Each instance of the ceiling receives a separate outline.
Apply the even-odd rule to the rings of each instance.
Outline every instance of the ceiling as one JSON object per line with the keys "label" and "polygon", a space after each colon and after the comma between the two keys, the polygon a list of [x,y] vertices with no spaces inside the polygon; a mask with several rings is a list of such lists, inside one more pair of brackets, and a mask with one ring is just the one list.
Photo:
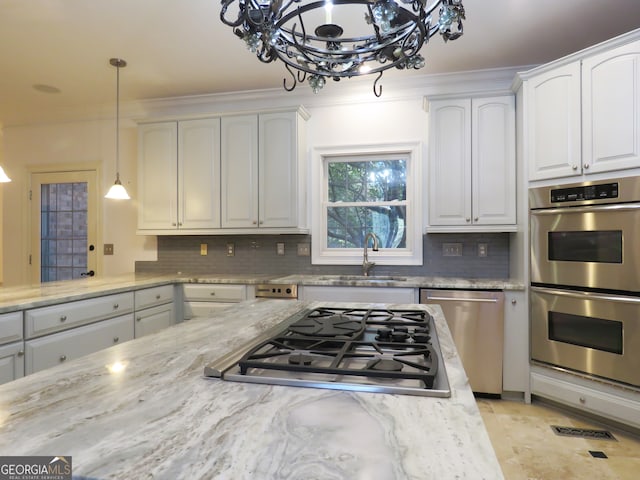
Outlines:
{"label": "ceiling", "polygon": [[[220,0],[0,0],[0,125],[14,125],[38,122],[44,112],[89,109],[115,102],[115,68],[108,64],[111,57],[125,58],[129,65],[120,72],[122,101],[274,88],[280,88],[286,72],[282,63],[263,64],[252,55],[230,29],[219,21]],[[420,52],[427,58],[427,67],[416,72],[390,71],[384,75],[417,75],[537,64],[549,61],[634,29],[640,27],[640,0],[463,0],[467,15],[463,38],[446,44],[437,36]],[[35,84],[58,88],[58,93],[46,93],[33,88]]]}

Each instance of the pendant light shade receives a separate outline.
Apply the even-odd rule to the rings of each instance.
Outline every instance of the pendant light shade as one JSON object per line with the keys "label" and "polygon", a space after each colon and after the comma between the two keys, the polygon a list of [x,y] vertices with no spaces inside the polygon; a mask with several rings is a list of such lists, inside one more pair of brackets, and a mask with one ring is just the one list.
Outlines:
{"label": "pendant light shade", "polygon": [[6,174],[1,166],[0,167],[0,183],[6,183],[11,182],[11,180]]}
{"label": "pendant light shade", "polygon": [[120,180],[119,171],[119,82],[119,74],[120,68],[124,68],[126,65],[126,61],[116,58],[110,58],[110,64],[116,68],[117,72],[116,107],[116,178],[114,183],[105,196],[105,198],[112,199],[131,199]]}

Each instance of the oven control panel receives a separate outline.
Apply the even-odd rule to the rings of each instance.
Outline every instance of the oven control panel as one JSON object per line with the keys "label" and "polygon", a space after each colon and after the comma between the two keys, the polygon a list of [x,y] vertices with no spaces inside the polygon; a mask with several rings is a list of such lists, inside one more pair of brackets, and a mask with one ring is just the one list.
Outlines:
{"label": "oven control panel", "polygon": [[550,192],[551,198],[551,203],[569,202],[589,200],[608,199],[618,198],[619,192],[619,187],[617,182],[611,183],[592,185],[576,186],[565,188],[552,189]]}
{"label": "oven control panel", "polygon": [[274,298],[297,299],[298,296],[297,291],[297,285],[293,284],[260,284],[256,285],[255,296],[261,298]]}

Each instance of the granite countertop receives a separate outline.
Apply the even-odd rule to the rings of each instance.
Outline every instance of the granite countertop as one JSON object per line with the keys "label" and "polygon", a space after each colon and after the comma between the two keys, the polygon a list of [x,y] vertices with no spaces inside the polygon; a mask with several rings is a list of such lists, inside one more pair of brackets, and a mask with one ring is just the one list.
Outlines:
{"label": "granite countertop", "polygon": [[476,289],[493,290],[521,290],[525,288],[523,283],[506,279],[470,279],[438,277],[394,276],[379,276],[366,277],[354,275],[288,275],[242,274],[191,275],[187,274],[158,275],[125,274],[111,277],[97,277],[75,280],[45,283],[25,286],[0,288],[0,313],[39,307],[70,301],[85,299],[103,295],[120,293],[149,287],[179,283],[242,284],[252,285],[263,283],[292,283],[300,285],[343,286],[360,286],[383,287]]}
{"label": "granite countertop", "polygon": [[[434,315],[452,393],[450,398],[424,397],[238,383],[203,377],[203,366],[303,308],[319,304],[287,300],[249,300],[223,311],[220,317],[193,319],[154,334],[115,346],[0,386],[0,455],[72,455],[74,474],[99,479],[313,479],[350,479],[387,480],[463,478],[498,480],[503,476],[439,306],[389,305],[398,308],[423,308]],[[107,367],[119,360],[127,368],[112,374]],[[355,308],[362,304],[328,304]]]}

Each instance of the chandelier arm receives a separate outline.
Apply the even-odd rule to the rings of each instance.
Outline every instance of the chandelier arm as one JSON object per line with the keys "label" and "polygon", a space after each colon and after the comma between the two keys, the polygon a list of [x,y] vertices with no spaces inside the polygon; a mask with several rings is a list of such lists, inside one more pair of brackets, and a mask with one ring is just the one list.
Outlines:
{"label": "chandelier arm", "polygon": [[285,62],[285,67],[291,76],[293,80],[293,84],[291,87],[287,87],[287,80],[285,77],[283,80],[283,88],[288,92],[290,92],[294,90],[297,84],[296,76],[294,74],[291,69],[291,68],[288,63]]}
{"label": "chandelier arm", "polygon": [[300,83],[302,83],[305,81],[307,74],[307,72],[302,70],[297,70],[297,78]]}
{"label": "chandelier arm", "polygon": [[220,20],[225,24],[232,27],[237,27],[245,22],[245,18],[242,14],[242,11],[239,12],[237,19],[233,21],[227,20],[225,16],[227,11],[228,6],[232,4],[236,0],[222,0],[222,7],[220,13]]}
{"label": "chandelier arm", "polygon": [[382,85],[379,85],[379,81],[383,75],[383,71],[380,71],[373,85],[373,91],[374,95],[378,98],[381,97],[382,93]]}
{"label": "chandelier arm", "polygon": [[[379,43],[383,42],[382,41],[379,30],[379,26],[374,22],[372,23],[375,34],[375,35]],[[370,17],[373,18],[373,13],[371,5],[371,3],[367,3],[367,7],[368,11]]]}

